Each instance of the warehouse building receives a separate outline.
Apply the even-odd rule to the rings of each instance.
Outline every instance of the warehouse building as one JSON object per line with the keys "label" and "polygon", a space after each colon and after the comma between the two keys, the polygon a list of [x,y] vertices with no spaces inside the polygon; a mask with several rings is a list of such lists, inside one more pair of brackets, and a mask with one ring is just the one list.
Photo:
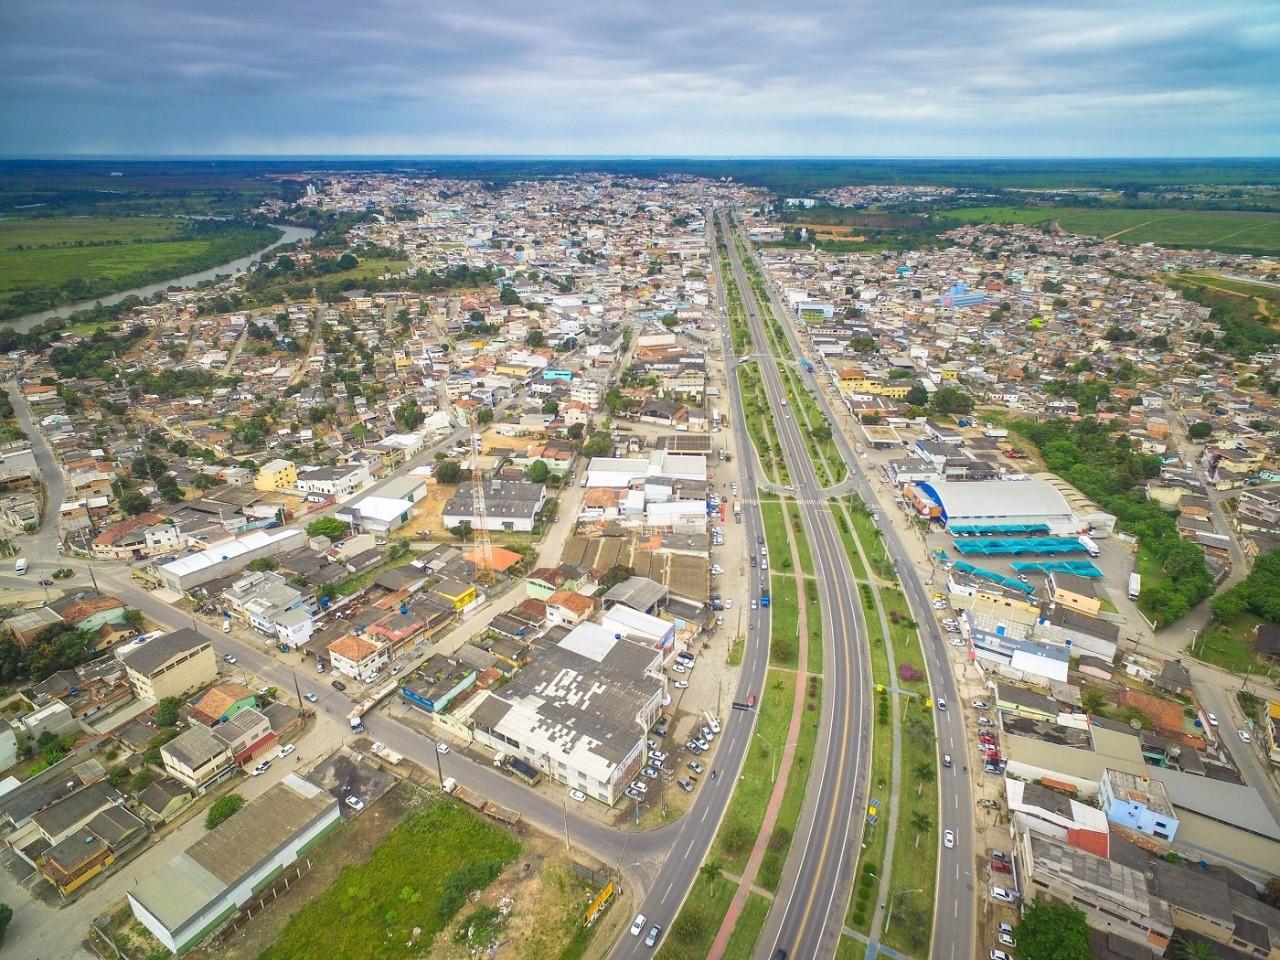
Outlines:
{"label": "warehouse building", "polygon": [[127,895],[134,916],[167,948],[176,953],[189,949],[231,916],[279,873],[290,865],[339,821],[338,803],[332,796],[292,772],[280,782],[246,804],[237,814],[213,829],[164,866],[139,880]]}
{"label": "warehouse building", "polygon": [[908,489],[908,496],[923,514],[926,510],[948,527],[955,525],[996,528],[1014,524],[1046,526],[1050,535],[1076,534],[1085,532],[1088,525],[1075,515],[1064,497],[1053,485],[1039,480],[1024,479],[1018,480],[956,481],[918,482]]}
{"label": "warehouse building", "polygon": [[255,559],[271,557],[305,546],[306,535],[302,530],[265,530],[255,530],[244,536],[209,544],[204,551],[177,558],[156,568],[154,574],[161,585],[177,593],[187,593],[193,588],[217,579],[230,576],[246,568]]}

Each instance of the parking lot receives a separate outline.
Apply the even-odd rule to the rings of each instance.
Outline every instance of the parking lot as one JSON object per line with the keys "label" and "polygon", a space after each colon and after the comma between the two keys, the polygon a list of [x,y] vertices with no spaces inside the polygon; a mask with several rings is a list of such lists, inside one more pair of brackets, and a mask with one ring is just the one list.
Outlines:
{"label": "parking lot", "polygon": [[377,764],[358,754],[343,748],[321,761],[307,776],[308,780],[326,791],[340,801],[343,817],[353,816],[358,812],[348,801],[348,797],[355,797],[365,806],[380,798],[396,783],[397,779],[390,771],[380,769]]}

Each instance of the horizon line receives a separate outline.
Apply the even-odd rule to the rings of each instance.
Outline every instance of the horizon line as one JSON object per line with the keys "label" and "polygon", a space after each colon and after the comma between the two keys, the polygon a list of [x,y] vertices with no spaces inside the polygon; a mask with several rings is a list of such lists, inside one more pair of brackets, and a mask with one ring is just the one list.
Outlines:
{"label": "horizon line", "polygon": [[403,160],[426,161],[598,161],[603,160],[641,162],[648,161],[849,161],[872,162],[900,161],[1033,162],[1130,162],[1154,161],[1178,163],[1213,162],[1280,162],[1280,155],[1094,155],[1080,156],[1041,154],[1013,155],[967,155],[739,154],[652,154],[630,153],[595,154],[503,153],[301,153],[51,153],[0,153],[0,162],[53,160],[68,161],[112,160],[117,161],[226,161]]}

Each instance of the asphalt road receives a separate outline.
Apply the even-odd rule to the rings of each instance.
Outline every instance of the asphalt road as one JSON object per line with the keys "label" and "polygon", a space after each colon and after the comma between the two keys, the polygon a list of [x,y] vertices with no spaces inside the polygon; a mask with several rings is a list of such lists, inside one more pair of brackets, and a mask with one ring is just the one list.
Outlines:
{"label": "asphalt road", "polygon": [[823,617],[824,669],[823,703],[818,747],[809,775],[805,801],[782,879],[755,952],[756,957],[772,957],[779,948],[795,959],[834,956],[850,892],[865,803],[870,754],[870,680],[866,634],[848,560],[808,452],[807,445],[787,406],[787,395],[746,275],[724,215],[720,221],[757,350],[755,356],[774,417],[774,426],[788,466],[813,561]]}
{"label": "asphalt road", "polygon": [[[940,807],[939,832],[948,828],[955,832],[956,846],[950,850],[941,850],[931,955],[939,960],[963,960],[975,954],[975,891],[986,883],[974,877],[978,867],[975,833],[975,801],[968,774],[963,769],[966,762],[978,762],[975,748],[976,738],[970,741],[965,728],[963,706],[947,652],[947,645],[932,614],[931,597],[923,582],[930,571],[920,569],[911,561],[897,529],[885,519],[878,522],[886,550],[895,567],[921,632],[924,655],[933,693],[945,697],[950,709],[935,712],[939,754],[950,754],[956,766],[949,770],[939,766]],[[876,503],[869,478],[862,471],[862,463],[843,430],[835,429],[832,434],[849,469],[854,491],[873,509]],[[769,287],[774,310],[797,357],[802,355],[801,346],[776,289]],[[814,395],[821,409],[833,425],[839,422],[823,390],[815,385]]]}
{"label": "asphalt road", "polygon": [[[653,922],[661,925],[664,938],[690,890],[717,831],[743,765],[755,726],[755,712],[730,709],[721,719],[722,731],[714,758],[714,769],[720,772],[716,780],[703,776],[693,807],[674,826],[675,830],[665,859],[636,909],[646,917],[645,933]],[[733,699],[744,703],[750,694],[761,692],[767,667],[770,620],[767,609],[749,610],[746,622],[746,642],[739,684]],[[728,383],[740,489],[745,493],[756,488],[755,461],[744,423],[742,404],[732,367],[733,353],[721,302],[722,348]],[[614,960],[649,957],[654,951],[643,944],[643,933],[635,937],[625,933],[608,956]],[[752,544],[764,531],[759,505],[753,498],[743,497],[744,536]]]}

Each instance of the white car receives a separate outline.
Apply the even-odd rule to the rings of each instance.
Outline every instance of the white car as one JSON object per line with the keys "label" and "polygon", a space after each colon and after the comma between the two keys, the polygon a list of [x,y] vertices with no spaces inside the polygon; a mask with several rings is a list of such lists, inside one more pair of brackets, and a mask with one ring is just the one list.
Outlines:
{"label": "white car", "polygon": [[237,658],[233,655],[224,655],[223,660],[229,664],[234,665],[238,662]]}
{"label": "white car", "polygon": [[683,679],[678,680],[674,681],[673,686],[678,689],[685,689],[689,686],[688,681]]}
{"label": "white car", "polygon": [[650,750],[648,755],[650,759],[660,764],[664,762],[667,758],[666,753],[658,750]]}
{"label": "white car", "polygon": [[1016,940],[1010,933],[1000,932],[998,936],[998,940],[1001,944],[1012,948],[1016,946]]}
{"label": "white car", "polygon": [[944,847],[947,849],[952,849],[955,845],[955,836],[953,831],[949,829],[944,831],[943,839],[944,841]]}
{"label": "white car", "polygon": [[675,663],[670,668],[672,672],[679,674],[686,674],[688,671],[687,667],[680,663]]}
{"label": "white car", "polygon": [[1210,726],[1215,727],[1219,726],[1219,721],[1215,714],[1211,713],[1207,713],[1206,717]]}
{"label": "white car", "polygon": [[447,754],[450,752],[450,748],[448,744],[442,741],[437,743],[436,747],[438,754]]}
{"label": "white car", "polygon": [[569,797],[579,803],[586,801],[587,797],[581,790],[573,789],[568,792]]}
{"label": "white car", "polygon": [[713,717],[709,720],[708,724],[713,734],[719,734],[721,731],[719,720]]}
{"label": "white car", "polygon": [[279,756],[284,757],[289,755],[296,751],[296,744],[289,743],[282,747]]}
{"label": "white car", "polygon": [[993,886],[990,890],[992,898],[998,901],[1009,903],[1014,902],[1016,898],[1014,894],[1004,888]]}
{"label": "white car", "polygon": [[750,609],[753,611],[757,609],[757,601],[754,599],[752,599],[750,605]]}
{"label": "white car", "polygon": [[989,955],[989,960],[1014,960],[1011,956],[1003,951],[998,949],[991,949]]}
{"label": "white car", "polygon": [[726,598],[724,602],[724,610],[732,610],[733,602],[732,598]]}
{"label": "white car", "polygon": [[647,919],[644,914],[638,914],[630,928],[631,935],[638,936],[644,928]]}
{"label": "white car", "polygon": [[972,701],[971,706],[975,709],[987,709],[987,704],[981,700],[976,699]]}
{"label": "white car", "polygon": [[346,796],[345,802],[349,807],[358,812],[363,810],[365,806],[364,802],[358,797],[354,795]]}
{"label": "white car", "polygon": [[318,696],[310,691],[303,694],[304,699],[311,703],[314,703],[318,702]]}
{"label": "white car", "polygon": [[1242,743],[1247,744],[1251,743],[1251,737],[1247,732],[1243,730],[1238,730],[1238,736]]}

